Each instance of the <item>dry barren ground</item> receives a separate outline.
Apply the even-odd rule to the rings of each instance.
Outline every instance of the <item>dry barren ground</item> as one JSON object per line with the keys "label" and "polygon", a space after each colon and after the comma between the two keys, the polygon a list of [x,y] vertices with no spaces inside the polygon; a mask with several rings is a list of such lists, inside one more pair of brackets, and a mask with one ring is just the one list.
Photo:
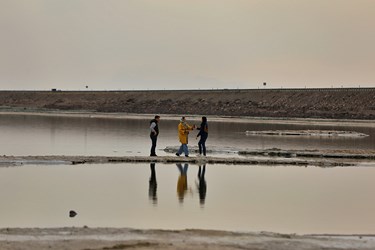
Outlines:
{"label": "dry barren ground", "polygon": [[15,107],[27,109],[62,110],[88,110],[96,112],[113,112],[146,114],[169,114],[235,116],[268,117],[330,118],[339,119],[375,119],[375,88],[351,88],[328,89],[246,89],[198,90],[170,90],[148,91],[21,91],[0,91],[0,107]]}

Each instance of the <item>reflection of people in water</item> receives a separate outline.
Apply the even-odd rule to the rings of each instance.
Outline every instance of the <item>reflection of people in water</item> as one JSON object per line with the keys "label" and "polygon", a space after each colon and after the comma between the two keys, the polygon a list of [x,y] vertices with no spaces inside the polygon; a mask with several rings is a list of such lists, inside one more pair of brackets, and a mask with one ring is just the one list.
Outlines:
{"label": "reflection of people in water", "polygon": [[155,163],[150,163],[151,175],[149,181],[149,199],[154,203],[152,204],[157,204],[157,184],[155,168]]}
{"label": "reflection of people in water", "polygon": [[180,202],[182,203],[184,199],[184,197],[188,188],[187,183],[187,175],[188,165],[189,164],[185,163],[183,168],[181,163],[178,163],[176,164],[180,172],[180,175],[178,179],[177,186],[177,194]]}
{"label": "reflection of people in water", "polygon": [[202,169],[200,165],[199,167],[198,174],[198,181],[197,185],[199,193],[200,204],[203,205],[204,205],[206,196],[207,187],[205,177],[205,171],[206,166],[204,163],[203,167]]}

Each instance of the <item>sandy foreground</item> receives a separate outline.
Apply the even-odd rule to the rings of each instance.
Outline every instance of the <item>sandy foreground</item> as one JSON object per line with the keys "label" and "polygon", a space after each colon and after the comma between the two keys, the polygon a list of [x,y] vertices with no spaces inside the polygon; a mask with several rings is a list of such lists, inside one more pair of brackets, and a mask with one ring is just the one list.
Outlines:
{"label": "sandy foreground", "polygon": [[31,228],[29,229],[0,229],[0,249],[8,250],[9,249],[58,249],[81,249],[183,249],[251,249],[257,250],[266,249],[273,249],[288,250],[299,249],[303,250],[316,249],[375,249],[375,235],[370,235],[335,236],[333,235],[307,235],[303,236],[271,233],[246,233],[208,230],[182,230],[178,231],[166,230],[139,230],[123,228],[119,229],[111,228],[67,228],[39,229]]}

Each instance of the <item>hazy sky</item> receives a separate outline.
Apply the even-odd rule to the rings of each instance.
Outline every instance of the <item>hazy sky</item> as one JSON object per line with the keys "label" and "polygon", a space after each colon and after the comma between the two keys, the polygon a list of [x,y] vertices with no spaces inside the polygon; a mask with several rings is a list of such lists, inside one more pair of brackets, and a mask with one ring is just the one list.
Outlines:
{"label": "hazy sky", "polygon": [[259,88],[265,81],[269,87],[308,87],[375,86],[375,0],[90,0],[0,0],[0,89],[83,89],[87,85],[92,89],[154,89],[229,88]]}

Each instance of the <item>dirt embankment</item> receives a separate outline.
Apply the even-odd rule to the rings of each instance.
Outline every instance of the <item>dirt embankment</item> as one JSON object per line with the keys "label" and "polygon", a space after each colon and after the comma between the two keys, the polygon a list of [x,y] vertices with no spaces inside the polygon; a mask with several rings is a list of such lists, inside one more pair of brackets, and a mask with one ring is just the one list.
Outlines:
{"label": "dirt embankment", "polygon": [[0,91],[0,106],[16,107],[21,108],[64,110],[87,110],[101,112],[114,112],[160,114],[187,114],[231,116],[278,117],[321,118],[348,119],[375,119],[375,88],[347,89],[284,89],[262,90],[194,90],[138,91],[8,91]]}

